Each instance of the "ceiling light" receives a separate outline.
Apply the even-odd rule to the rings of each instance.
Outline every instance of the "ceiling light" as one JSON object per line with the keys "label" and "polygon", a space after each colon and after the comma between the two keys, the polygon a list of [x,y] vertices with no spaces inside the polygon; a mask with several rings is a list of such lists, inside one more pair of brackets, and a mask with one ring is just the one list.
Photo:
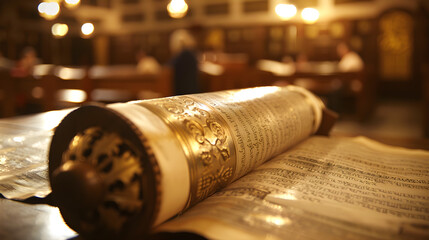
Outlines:
{"label": "ceiling light", "polygon": [[48,20],[51,20],[57,17],[60,11],[60,7],[58,3],[56,2],[43,2],[38,5],[38,11],[40,15],[44,18]]}
{"label": "ceiling light", "polygon": [[81,31],[84,36],[88,36],[92,34],[94,31],[94,25],[91,23],[84,23],[81,28]]}
{"label": "ceiling light", "polygon": [[295,16],[297,12],[297,8],[292,4],[279,4],[275,7],[275,11],[278,16],[282,19],[284,20],[288,20]]}
{"label": "ceiling light", "polygon": [[307,23],[311,24],[316,22],[319,18],[319,14],[320,15],[318,10],[314,8],[304,8],[301,13],[301,16],[304,22]]}
{"label": "ceiling light", "polygon": [[64,37],[68,32],[68,26],[66,24],[56,23],[51,27],[51,31],[54,37],[59,38]]}
{"label": "ceiling light", "polygon": [[185,16],[188,10],[188,6],[184,0],[171,0],[171,1],[167,6],[167,10],[171,18],[181,18]]}
{"label": "ceiling light", "polygon": [[78,6],[80,4],[80,0],[64,0],[64,2],[66,6],[66,7],[70,8],[74,8]]}

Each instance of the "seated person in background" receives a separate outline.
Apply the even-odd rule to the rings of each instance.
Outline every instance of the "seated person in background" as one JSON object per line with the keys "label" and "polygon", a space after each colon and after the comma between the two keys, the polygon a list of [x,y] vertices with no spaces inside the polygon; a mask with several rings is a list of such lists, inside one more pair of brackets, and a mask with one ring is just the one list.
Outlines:
{"label": "seated person in background", "polygon": [[364,64],[360,56],[355,52],[349,49],[349,47],[343,42],[337,46],[337,52],[338,54],[341,58],[338,64],[338,67],[339,71],[344,72],[352,72],[359,71],[363,70]]}
{"label": "seated person in background", "polygon": [[147,55],[145,51],[141,50],[139,50],[136,57],[138,62],[137,63],[137,70],[139,73],[146,74],[157,74],[161,71],[161,67],[160,65],[155,58],[152,57]]}

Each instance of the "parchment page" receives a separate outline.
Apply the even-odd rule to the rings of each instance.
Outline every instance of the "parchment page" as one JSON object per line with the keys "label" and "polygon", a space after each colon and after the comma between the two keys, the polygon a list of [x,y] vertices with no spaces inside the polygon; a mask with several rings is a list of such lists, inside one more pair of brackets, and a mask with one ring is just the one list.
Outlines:
{"label": "parchment page", "polygon": [[51,192],[48,179],[48,175],[47,154],[52,135],[52,131],[29,131],[24,134],[14,135],[1,134],[0,139],[0,194],[7,198],[19,199],[23,199],[34,196],[40,197],[44,197]]}
{"label": "parchment page", "polygon": [[53,130],[65,115],[69,113],[72,109],[52,111],[28,116],[0,119],[0,193],[3,197],[23,200],[33,196],[40,197],[44,197],[51,192],[48,177],[48,161],[47,157],[50,143],[52,138]]}
{"label": "parchment page", "polygon": [[199,204],[178,218],[161,226],[159,231],[189,231],[198,233],[212,239],[249,239],[364,239],[427,239],[429,235],[429,152],[416,150],[409,150],[390,147],[362,138],[335,138],[313,137],[291,150],[276,157]]}

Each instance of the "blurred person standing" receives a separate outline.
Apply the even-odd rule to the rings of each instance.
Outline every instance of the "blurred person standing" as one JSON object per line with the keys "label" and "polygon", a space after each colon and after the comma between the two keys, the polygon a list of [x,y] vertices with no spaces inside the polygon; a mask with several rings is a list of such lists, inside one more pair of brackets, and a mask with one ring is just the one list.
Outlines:
{"label": "blurred person standing", "polygon": [[188,31],[183,29],[179,29],[172,33],[170,40],[170,46],[173,57],[170,62],[170,65],[173,69],[174,95],[179,95],[197,93],[201,91],[201,89],[198,77],[198,62],[196,50],[196,43],[194,38]]}

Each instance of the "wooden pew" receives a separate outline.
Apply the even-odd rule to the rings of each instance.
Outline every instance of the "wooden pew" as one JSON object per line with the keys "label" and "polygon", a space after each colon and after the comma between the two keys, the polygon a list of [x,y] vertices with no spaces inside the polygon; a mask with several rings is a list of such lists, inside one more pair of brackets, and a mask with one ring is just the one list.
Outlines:
{"label": "wooden pew", "polygon": [[[345,98],[350,97],[354,99],[355,112],[354,114],[357,119],[362,121],[368,119],[372,112],[376,103],[375,82],[373,81],[367,76],[366,71],[360,71],[356,72],[334,72],[327,74],[320,74],[309,72],[308,73],[298,72],[285,79],[291,83],[305,88],[320,96],[335,97],[334,101],[341,104]],[[342,111],[344,106],[337,106],[339,111]]]}
{"label": "wooden pew", "polygon": [[293,69],[289,69],[290,64],[267,60],[260,60],[256,66],[266,71],[273,71],[273,85],[280,85],[294,84],[305,88],[320,96],[325,98],[330,106],[335,108],[336,112],[345,110],[343,104],[345,99],[353,99],[355,103],[355,115],[358,120],[366,120],[371,114],[376,103],[375,79],[372,79],[369,73],[373,72],[370,65],[363,70],[354,72],[343,72],[339,70],[337,62],[326,61],[318,62],[310,62],[293,67]]}
{"label": "wooden pew", "polygon": [[352,72],[343,72],[328,70],[330,71],[296,71],[286,75],[275,74],[271,72],[261,70],[254,67],[247,66],[239,68],[225,68],[222,73],[211,75],[206,72],[201,73],[203,84],[206,91],[214,91],[262,86],[277,85],[284,85],[293,84],[304,87],[320,96],[335,96],[335,101],[342,103],[345,97],[350,97],[354,99],[355,105],[355,115],[357,119],[364,120],[368,118],[372,112],[376,102],[375,95],[375,81],[369,78],[366,71]]}
{"label": "wooden pew", "polygon": [[223,71],[216,74],[210,74],[210,73],[201,71],[200,73],[202,84],[204,87],[204,91],[208,92],[235,89],[263,86],[272,85],[273,81],[273,74],[268,72],[262,71],[258,69],[248,66],[242,66],[238,68],[224,68]]}
{"label": "wooden pew", "polygon": [[23,114],[39,112],[43,110],[42,108],[43,88],[41,78],[44,75],[50,74],[53,65],[45,64],[34,65],[33,72],[30,74],[16,71],[13,69],[4,69],[0,70],[0,76],[2,103],[2,108],[1,117],[10,117],[19,114]]}
{"label": "wooden pew", "polygon": [[114,68],[110,67],[102,67],[98,66],[90,69],[89,71],[86,88],[86,92],[89,93],[89,100],[98,100],[93,98],[94,96],[92,93],[97,90],[102,89],[121,91],[125,91],[129,92],[132,99],[128,100],[134,100],[139,99],[142,91],[149,91],[155,94],[156,97],[164,97],[172,95],[172,74],[171,69],[164,67],[159,74],[143,74],[136,71],[135,68],[119,67]]}
{"label": "wooden pew", "polygon": [[[105,95],[102,100],[107,103],[140,99],[139,93],[143,91],[149,91],[157,93],[156,97],[163,97],[172,95],[171,74],[171,70],[167,68],[162,70],[159,74],[141,74],[136,71],[134,66],[96,66],[91,68],[56,66],[51,73],[41,76],[41,81],[44,92],[43,99],[43,105],[45,111],[67,107],[77,106],[83,103],[93,101],[100,101],[98,97],[94,98],[95,93],[100,90],[104,90]],[[122,90],[130,94],[120,94]],[[74,97],[79,99],[71,99],[70,96]]]}
{"label": "wooden pew", "polygon": [[79,93],[82,95],[85,91],[86,85],[87,71],[84,67],[75,67],[55,66],[52,71],[45,75],[41,76],[41,84],[44,92],[43,95],[43,101],[44,111],[54,110],[66,107],[76,106],[86,101],[86,98],[82,96],[80,100],[74,100],[67,95],[71,90],[78,91],[84,91]]}

